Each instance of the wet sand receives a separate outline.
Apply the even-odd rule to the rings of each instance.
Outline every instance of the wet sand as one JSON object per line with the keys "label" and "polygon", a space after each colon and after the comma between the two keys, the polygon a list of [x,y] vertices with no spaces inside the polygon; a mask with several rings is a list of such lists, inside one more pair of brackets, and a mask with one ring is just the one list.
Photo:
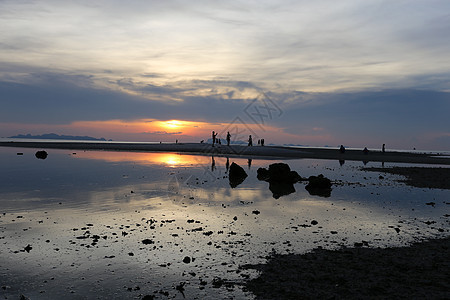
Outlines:
{"label": "wet sand", "polygon": [[373,168],[362,168],[362,170],[393,174],[405,176],[407,178],[404,180],[398,180],[410,186],[422,188],[431,188],[446,189],[450,189],[450,168],[440,168],[418,167],[403,167],[381,168]]}
{"label": "wet sand", "polygon": [[365,155],[362,150],[347,150],[341,154],[337,148],[296,148],[276,146],[255,146],[251,147],[239,145],[225,146],[227,145],[217,145],[213,148],[211,144],[197,143],[164,143],[160,144],[140,143],[125,143],[107,142],[103,143],[87,142],[52,142],[34,141],[32,142],[0,142],[0,146],[9,147],[21,147],[45,149],[95,150],[122,151],[170,152],[183,153],[192,153],[204,155],[212,155],[257,157],[261,158],[266,157],[299,158],[344,160],[409,163],[450,165],[450,158],[442,155],[435,154],[413,153],[406,152],[388,151],[384,153],[380,151],[372,151]]}
{"label": "wet sand", "polygon": [[378,249],[380,248],[347,248],[337,251],[318,249],[303,255],[273,255],[266,264],[244,266],[244,268],[258,270],[262,272],[258,278],[246,282],[246,288],[256,295],[256,299],[425,299],[450,299],[450,238],[445,238],[414,244],[409,247]]}

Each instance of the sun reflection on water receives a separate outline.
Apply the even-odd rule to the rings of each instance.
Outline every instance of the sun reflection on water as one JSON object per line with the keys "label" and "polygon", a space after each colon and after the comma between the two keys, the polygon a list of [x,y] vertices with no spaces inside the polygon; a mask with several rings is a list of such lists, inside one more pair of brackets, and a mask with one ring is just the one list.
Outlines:
{"label": "sun reflection on water", "polygon": [[141,165],[161,165],[171,167],[180,167],[201,164],[207,164],[210,162],[210,158],[206,156],[194,155],[189,155],[173,153],[153,153],[131,152],[120,152],[98,151],[88,151],[77,153],[76,158],[99,160],[110,162],[132,162]]}

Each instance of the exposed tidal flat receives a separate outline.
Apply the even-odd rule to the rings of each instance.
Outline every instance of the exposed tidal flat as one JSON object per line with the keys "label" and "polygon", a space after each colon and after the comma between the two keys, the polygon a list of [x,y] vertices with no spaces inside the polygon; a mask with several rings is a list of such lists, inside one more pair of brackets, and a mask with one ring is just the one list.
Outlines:
{"label": "exposed tidal flat", "polygon": [[[445,186],[421,186],[408,181],[407,174],[395,173],[395,169],[424,168],[422,173],[440,169],[437,180],[447,177],[449,168],[444,164],[436,165],[378,161],[303,158],[299,159],[268,155],[250,156],[221,153],[191,154],[180,151],[164,152],[93,151],[43,148],[48,152],[46,159],[37,159],[35,153],[44,147],[26,148],[0,147],[2,174],[0,182],[0,297],[16,300],[22,295],[31,299],[175,299],[258,298],[279,299],[314,298],[322,292],[324,297],[353,298],[388,297],[394,283],[398,291],[412,283],[419,288],[406,295],[412,297],[442,298],[448,290],[448,250],[450,190]],[[305,189],[307,182],[294,183],[294,191],[275,199],[269,182],[257,180],[257,170],[279,162],[286,163],[302,177],[316,176],[322,174],[332,182],[331,194],[326,197],[311,194]],[[242,167],[248,176],[234,188],[229,185],[229,167],[233,162]],[[374,270],[363,281],[357,270]],[[368,289],[354,288],[357,282]],[[416,277],[406,276],[413,269]]]}

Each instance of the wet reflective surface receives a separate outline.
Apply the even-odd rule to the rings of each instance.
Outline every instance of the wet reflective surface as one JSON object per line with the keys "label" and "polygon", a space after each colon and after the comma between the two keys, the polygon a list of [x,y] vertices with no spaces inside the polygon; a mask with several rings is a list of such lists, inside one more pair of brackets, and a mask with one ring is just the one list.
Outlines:
{"label": "wet reflective surface", "polygon": [[[147,294],[160,298],[190,299],[239,298],[253,296],[240,288],[240,282],[257,274],[252,271],[238,269],[241,264],[263,262],[272,251],[279,253],[303,253],[320,246],[329,249],[360,244],[376,247],[403,245],[416,240],[449,235],[450,191],[446,190],[410,187],[396,181],[400,176],[361,171],[362,162],[343,162],[323,160],[270,160],[157,153],[49,150],[46,159],[36,159],[35,154],[38,149],[0,148],[1,179],[0,184],[0,297],[17,298],[22,294],[33,299],[80,299],[141,298]],[[278,162],[285,162],[303,178],[322,174],[333,182],[330,197],[313,196],[305,189],[306,183],[294,183],[294,191],[275,200],[267,182],[257,180],[257,169]],[[242,167],[248,175],[243,182],[232,188],[228,176],[229,167],[233,162]],[[382,167],[380,163],[370,163],[366,166]],[[387,167],[404,164],[386,164]]]}

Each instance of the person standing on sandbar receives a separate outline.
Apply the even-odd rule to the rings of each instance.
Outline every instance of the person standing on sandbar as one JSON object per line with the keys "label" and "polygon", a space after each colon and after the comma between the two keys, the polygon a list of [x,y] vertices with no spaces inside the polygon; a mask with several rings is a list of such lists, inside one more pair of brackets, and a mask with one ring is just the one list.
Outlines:
{"label": "person standing on sandbar", "polygon": [[212,131],[212,144],[213,148],[216,141],[217,132],[216,134],[215,131]]}

